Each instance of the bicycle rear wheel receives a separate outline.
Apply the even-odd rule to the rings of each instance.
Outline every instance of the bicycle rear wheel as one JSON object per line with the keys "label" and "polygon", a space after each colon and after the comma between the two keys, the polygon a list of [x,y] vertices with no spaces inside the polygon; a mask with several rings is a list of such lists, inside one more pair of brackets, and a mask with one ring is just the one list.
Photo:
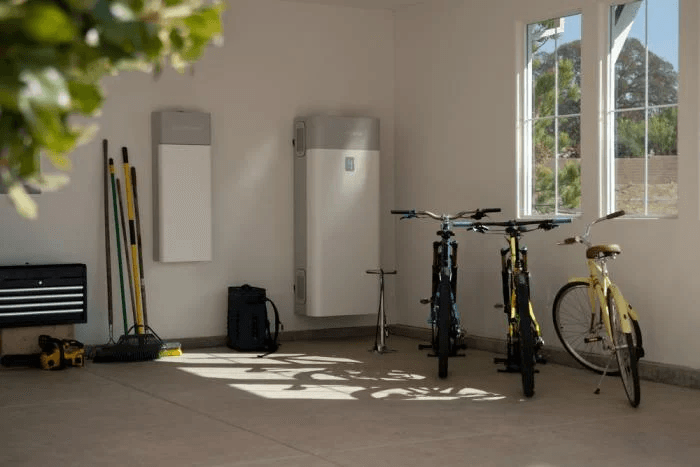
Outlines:
{"label": "bicycle rear wheel", "polygon": [[439,294],[437,316],[438,327],[437,334],[437,339],[438,347],[437,352],[439,364],[439,369],[438,376],[441,378],[446,378],[448,369],[448,359],[450,351],[450,333],[451,323],[452,301],[452,296],[450,284],[448,280],[442,280],[439,285],[438,290]]}
{"label": "bicycle rear wheel", "polygon": [[519,343],[521,363],[521,371],[523,390],[525,397],[532,397],[534,393],[535,353],[535,334],[533,329],[533,325],[530,313],[529,296],[529,288],[525,274],[519,274],[517,278],[516,289],[516,299],[517,313],[519,317]]}
{"label": "bicycle rear wheel", "polygon": [[616,355],[620,370],[620,375],[628,398],[630,403],[633,407],[638,407],[640,400],[640,385],[638,369],[637,349],[637,345],[635,341],[635,332],[625,333],[622,330],[620,313],[616,303],[612,294],[608,292],[607,302],[613,340]]}
{"label": "bicycle rear wheel", "polygon": [[553,317],[554,325],[557,335],[567,352],[578,362],[585,367],[599,374],[603,373],[606,368],[609,375],[620,375],[618,364],[614,357],[610,340],[602,320],[600,306],[596,303],[594,309],[590,302],[589,283],[581,281],[566,283],[556,295],[553,306]]}

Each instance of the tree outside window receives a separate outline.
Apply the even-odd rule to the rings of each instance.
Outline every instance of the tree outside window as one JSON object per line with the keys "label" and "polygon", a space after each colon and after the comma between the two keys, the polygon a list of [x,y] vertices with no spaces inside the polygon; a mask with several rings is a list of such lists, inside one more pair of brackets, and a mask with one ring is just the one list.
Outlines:
{"label": "tree outside window", "polygon": [[608,211],[623,209],[629,214],[639,217],[673,217],[677,216],[678,142],[678,72],[679,0],[641,0],[610,7],[610,68],[608,108]]}
{"label": "tree outside window", "polygon": [[569,214],[574,215],[580,212],[581,187],[580,118],[581,90],[580,86],[581,66],[581,14],[529,24],[527,31],[527,61],[524,130],[524,174],[521,210],[523,215]]}

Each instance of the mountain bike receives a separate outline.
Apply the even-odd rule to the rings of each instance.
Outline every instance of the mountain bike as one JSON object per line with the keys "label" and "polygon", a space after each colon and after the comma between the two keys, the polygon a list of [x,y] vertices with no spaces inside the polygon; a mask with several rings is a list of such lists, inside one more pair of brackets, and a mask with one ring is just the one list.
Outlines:
{"label": "mountain bike", "polygon": [[[486,222],[482,223],[456,222],[454,227],[465,227],[476,232],[505,234],[508,245],[500,250],[503,303],[504,311],[507,317],[507,333],[506,358],[494,358],[495,363],[503,363],[506,367],[498,371],[521,373],[524,396],[531,398],[534,394],[534,375],[537,371],[535,367],[536,363],[545,363],[539,352],[544,343],[538,323],[530,299],[530,274],[528,268],[528,249],[520,244],[522,234],[539,229],[549,231],[562,224],[571,222],[570,217],[527,221],[510,220],[503,222]],[[499,228],[496,232],[493,227]]]}
{"label": "mountain bike", "polygon": [[621,254],[621,247],[616,244],[593,245],[590,240],[591,227],[599,222],[623,216],[625,211],[618,211],[593,221],[587,225],[584,235],[567,238],[558,244],[565,245],[580,243],[586,246],[586,259],[589,271],[589,277],[573,278],[558,291],[553,306],[553,319],[556,332],[564,347],[571,356],[586,368],[603,375],[595,391],[597,395],[600,391],[600,386],[605,375],[619,375],[630,403],[633,407],[637,407],[640,401],[640,389],[638,361],[644,354],[641,331],[638,321],[638,315],[610,278],[606,263]]}
{"label": "mountain bike", "polygon": [[459,349],[465,348],[464,342],[464,333],[456,303],[457,267],[457,243],[453,238],[453,222],[457,219],[469,217],[476,220],[486,217],[487,213],[501,212],[499,208],[470,210],[452,214],[436,214],[429,211],[401,210],[392,210],[391,213],[401,215],[401,219],[420,218],[430,217],[440,222],[440,229],[437,233],[441,240],[433,242],[432,290],[430,298],[421,300],[422,304],[430,304],[430,310],[428,322],[431,326],[431,343],[427,345],[419,345],[420,349],[431,348],[434,352],[431,356],[438,356],[438,376],[446,379],[448,368],[448,356],[457,356]]}

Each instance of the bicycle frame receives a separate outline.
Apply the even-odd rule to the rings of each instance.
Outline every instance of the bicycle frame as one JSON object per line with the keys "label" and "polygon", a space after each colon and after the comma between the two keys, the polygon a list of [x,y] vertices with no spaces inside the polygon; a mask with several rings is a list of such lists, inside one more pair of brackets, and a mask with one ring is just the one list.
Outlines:
{"label": "bicycle frame", "polygon": [[[508,306],[509,324],[508,330],[510,338],[514,335],[517,318],[516,313],[517,307],[515,306],[516,300],[516,282],[518,274],[524,274],[529,284],[529,273],[527,269],[527,248],[520,248],[519,243],[520,236],[518,232],[514,232],[508,236],[509,248],[502,250],[502,259],[509,254],[512,271],[510,279],[510,295],[508,304],[504,303],[504,306]],[[541,334],[539,325],[535,316],[531,301],[529,303],[529,312],[534,324],[538,336]],[[501,264],[507,268],[507,264]]]}
{"label": "bicycle frame", "polygon": [[601,307],[602,320],[605,324],[608,336],[612,336],[607,299],[608,293],[612,294],[620,314],[622,331],[625,333],[631,333],[633,331],[630,319],[638,320],[638,316],[636,312],[626,300],[616,285],[610,280],[607,268],[607,259],[591,258],[587,258],[587,264],[589,271],[589,277],[575,277],[570,279],[569,282],[574,282],[578,281],[588,283],[589,302],[592,308],[591,312],[593,317],[596,312],[596,297]]}
{"label": "bicycle frame", "polygon": [[[453,327],[459,329],[460,323],[460,317],[457,310],[456,297],[456,256],[458,243],[454,240],[451,240],[449,233],[452,233],[452,226],[450,220],[444,219],[441,222],[441,240],[434,242],[434,256],[433,261],[434,273],[438,272],[437,276],[433,274],[431,302],[430,324],[435,325],[437,321],[437,315],[436,311],[437,303],[436,296],[439,283],[442,277],[448,277],[450,283],[452,296],[451,299],[453,304],[451,312],[453,319]],[[437,259],[438,264],[434,264]]]}

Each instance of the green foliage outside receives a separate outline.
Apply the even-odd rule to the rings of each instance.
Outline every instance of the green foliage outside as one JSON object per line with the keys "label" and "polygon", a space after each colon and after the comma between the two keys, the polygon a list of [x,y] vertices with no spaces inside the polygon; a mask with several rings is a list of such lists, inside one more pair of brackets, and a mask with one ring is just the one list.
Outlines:
{"label": "green foliage outside", "polygon": [[139,70],[158,74],[167,62],[181,72],[202,56],[210,42],[221,37],[223,3],[207,5],[198,0],[3,0],[0,4],[0,178],[21,215],[32,218],[37,217],[36,205],[25,192],[24,184],[35,185],[45,190],[55,189],[67,182],[67,177],[40,174],[39,155],[44,154],[57,169],[66,170],[72,166],[68,156],[76,146],[89,140],[96,130],[96,125],[81,127],[73,123],[75,116],[92,117],[99,115],[105,97],[100,83],[103,77],[128,70]]}
{"label": "green foliage outside", "polygon": [[[678,109],[674,107],[661,109],[650,116],[648,123],[648,142],[649,154],[662,155],[677,155],[677,127]],[[619,114],[616,122],[617,128],[617,135],[615,155],[619,158],[644,156],[645,134],[645,122],[641,112],[629,112],[629,116],[624,113]]]}
{"label": "green foliage outside", "polygon": [[[558,178],[559,200],[559,211],[563,211],[574,212],[580,208],[581,192],[581,167],[579,161],[567,161],[564,166],[559,168]],[[545,166],[541,166],[537,168],[535,189],[536,193],[535,205],[538,212],[543,213],[554,213],[557,200],[555,196],[555,186],[553,169]]]}
{"label": "green foliage outside", "polygon": [[[555,154],[555,134],[554,119],[545,117],[555,116],[555,102],[559,102],[558,115],[580,114],[580,70],[581,44],[579,40],[559,45],[557,50],[558,62],[555,62],[555,54],[540,51],[547,41],[555,39],[554,35],[532,42],[533,61],[532,65],[534,85],[533,94],[533,134],[535,173],[535,210],[540,213],[551,213],[555,211],[555,204],[559,203],[558,210],[573,211],[580,207],[580,119],[576,117],[562,117],[558,119],[558,154]],[[630,38],[626,42],[616,64],[615,103],[617,109],[643,107],[647,99],[644,80],[646,51],[643,44],[636,38]],[[645,124],[643,111],[631,111],[616,113],[616,126],[615,157],[642,157],[645,153]],[[658,155],[677,155],[677,128],[678,108],[670,107],[657,110],[650,114],[648,121],[648,153]],[[677,103],[677,73],[669,62],[649,51],[649,78],[648,101],[649,105]],[[555,157],[560,157],[558,181],[559,192],[557,202],[553,170]],[[558,95],[555,101],[555,69],[558,65]],[[553,27],[553,22],[538,23],[537,28],[547,29]]]}

